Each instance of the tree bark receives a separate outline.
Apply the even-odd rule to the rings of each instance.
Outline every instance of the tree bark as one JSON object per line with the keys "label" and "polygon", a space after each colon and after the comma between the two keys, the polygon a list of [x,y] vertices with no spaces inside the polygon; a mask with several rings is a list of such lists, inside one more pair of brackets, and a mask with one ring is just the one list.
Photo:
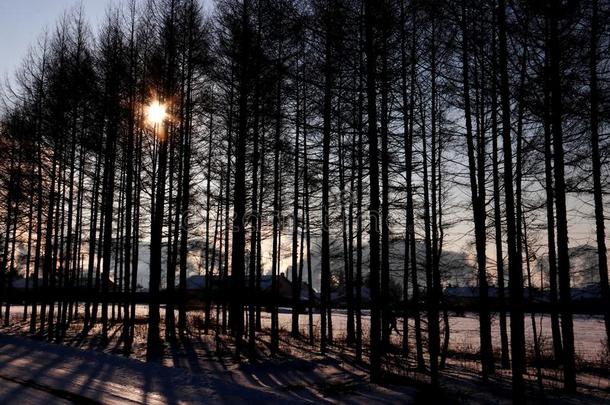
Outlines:
{"label": "tree bark", "polygon": [[379,253],[379,223],[380,219],[379,186],[378,148],[377,137],[377,105],[376,101],[377,93],[377,58],[376,41],[378,10],[374,0],[365,0],[365,52],[366,56],[368,131],[369,155],[370,203],[369,207],[370,235],[369,244],[370,258],[369,262],[370,278],[371,304],[370,347],[370,374],[371,382],[375,383],[381,381],[381,322],[379,305],[381,301],[379,278],[380,272]]}

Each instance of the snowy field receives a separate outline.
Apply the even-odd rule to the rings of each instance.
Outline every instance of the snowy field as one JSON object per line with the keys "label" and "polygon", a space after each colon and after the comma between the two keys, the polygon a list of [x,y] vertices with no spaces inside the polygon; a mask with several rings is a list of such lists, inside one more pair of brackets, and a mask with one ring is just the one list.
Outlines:
{"label": "snowy field", "polygon": [[[574,334],[576,357],[582,360],[594,363],[600,361],[605,345],[605,333],[603,316],[594,316],[574,315]],[[469,345],[478,346],[479,338],[479,321],[475,314],[467,314],[462,317],[450,316],[450,323],[451,336],[450,345],[454,350],[459,351]],[[549,315],[536,315],[535,319],[537,331],[543,350],[551,351],[551,324]],[[492,336],[494,349],[500,348],[500,331],[499,318],[495,316],[492,323]],[[533,345],[533,328],[530,314],[526,314],[525,321],[526,341],[528,345]],[[507,317],[508,338],[510,344],[510,319]]]}
{"label": "snowy field", "polygon": [[[574,336],[577,359],[590,363],[594,363],[608,360],[605,345],[605,333],[603,316],[574,315]],[[466,313],[460,316],[450,313],[449,319],[450,329],[450,341],[449,350],[459,352],[478,352],[479,340],[479,323],[477,315],[473,313]],[[535,318],[537,330],[543,350],[551,350],[551,333],[550,316],[537,314]],[[332,324],[334,337],[340,340],[346,338],[347,324],[346,310],[334,310]],[[279,313],[280,330],[291,331],[292,316],[290,308],[280,308]],[[499,318],[496,313],[492,318],[492,337],[494,349],[500,350],[500,331]],[[533,328],[530,314],[525,314],[526,345],[533,346]],[[370,320],[369,311],[363,310],[362,315],[363,340],[368,342],[368,332]],[[308,335],[309,325],[309,319],[308,314],[301,314],[299,318],[300,331],[304,335]],[[138,318],[145,319],[148,313],[148,305],[137,305],[136,312]],[[23,311],[23,306],[11,306],[12,319],[18,321]],[[318,313],[313,313],[314,334],[319,337],[320,325],[320,317]],[[262,312],[263,328],[270,328],[270,317],[268,312]],[[414,330],[413,319],[409,318],[409,336],[414,339]],[[189,311],[190,318],[203,316],[202,311]],[[394,331],[393,340],[398,344],[403,338]],[[399,332],[403,332],[403,322],[401,318],[397,320]],[[508,338],[510,343],[510,319],[507,313]],[[426,315],[422,312],[422,324],[425,329]],[[211,317],[216,318],[216,313],[213,309]],[[165,311],[163,307],[161,311],[163,317]],[[443,326],[441,321],[441,331]]]}
{"label": "snowy field", "polygon": [[[575,349],[577,357],[588,362],[598,362],[603,353],[605,341],[604,321],[602,316],[587,316],[575,315],[574,320]],[[449,321],[450,327],[450,350],[472,352],[478,350],[479,342],[479,323],[478,316],[473,313],[465,313],[462,317],[450,313]],[[537,332],[544,349],[551,350],[551,332],[550,315],[536,315],[535,319]],[[339,338],[345,337],[347,328],[347,317],[344,310],[336,310],[333,315],[332,325],[334,334]],[[492,336],[494,348],[500,350],[500,331],[499,318],[496,314],[492,320]],[[280,327],[286,330],[291,330],[291,315],[290,308],[282,308],[279,315]],[[526,314],[525,320],[526,342],[533,346],[533,331],[530,313]],[[306,334],[308,330],[308,315],[300,315],[300,329],[302,333]],[[366,310],[362,318],[362,327],[366,336],[368,332],[370,319]],[[319,314],[314,314],[314,331],[319,331]],[[409,319],[409,336],[413,337],[414,326],[413,319]],[[402,319],[398,319],[398,329],[402,334],[403,326]],[[403,338],[394,332],[393,338],[397,343]],[[510,342],[510,319],[507,318],[508,337]],[[422,321],[425,321],[425,314],[422,314]],[[270,319],[266,316],[262,319]],[[441,322],[441,331],[443,326]]]}

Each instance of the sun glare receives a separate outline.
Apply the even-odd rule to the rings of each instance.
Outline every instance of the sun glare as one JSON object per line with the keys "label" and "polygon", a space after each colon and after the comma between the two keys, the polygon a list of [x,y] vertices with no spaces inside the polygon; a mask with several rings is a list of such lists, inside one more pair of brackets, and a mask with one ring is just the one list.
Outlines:
{"label": "sun glare", "polygon": [[165,105],[160,103],[159,101],[153,101],[147,108],[147,118],[148,122],[154,125],[161,124],[165,119],[167,115]]}

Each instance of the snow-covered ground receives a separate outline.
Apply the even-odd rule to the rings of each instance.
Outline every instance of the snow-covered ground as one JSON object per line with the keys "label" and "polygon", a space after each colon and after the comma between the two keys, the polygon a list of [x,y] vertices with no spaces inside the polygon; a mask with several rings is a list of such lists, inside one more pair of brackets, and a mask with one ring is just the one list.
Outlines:
{"label": "snow-covered ground", "polygon": [[14,337],[0,336],[0,383],[20,381],[17,386],[7,389],[4,383],[0,403],[18,403],[22,401],[21,393],[35,391],[47,394],[52,390],[64,392],[53,396],[53,401],[67,398],[66,394],[76,398],[81,397],[107,404],[121,404],[132,403],[155,404],[191,402],[228,403],[250,398],[255,402],[282,401],[282,397],[271,390],[259,387],[236,384],[228,373],[222,370],[203,370],[197,374],[190,373],[183,369],[145,363],[97,352],[86,351]]}
{"label": "snow-covered ground", "polygon": [[[599,362],[604,351],[605,335],[603,316],[597,316],[575,315],[573,319],[574,325],[574,331],[575,349],[577,357],[591,363]],[[468,313],[463,316],[450,316],[450,323],[451,337],[450,344],[452,349],[459,351],[466,346],[471,345],[477,346],[479,341],[479,323],[477,315]],[[538,336],[542,337],[541,341],[544,349],[551,350],[551,326],[550,315],[536,315],[535,319]],[[500,348],[499,318],[495,315],[492,320],[492,336],[494,348]],[[529,345],[533,345],[533,328],[530,314],[526,314],[525,321],[526,341]],[[508,337],[510,343],[510,319],[507,319]]]}
{"label": "snow-covered ground", "polygon": [[[28,323],[20,321],[23,307],[12,307],[12,326],[0,331],[14,336],[0,336],[0,403],[64,403],[69,400],[88,404],[89,398],[101,403],[260,403],[409,403],[418,395],[416,388],[404,386],[375,386],[368,384],[367,370],[353,361],[353,352],[342,344],[332,347],[327,356],[321,356],[316,347],[312,347],[302,340],[290,338],[288,333],[281,333],[281,356],[271,357],[268,350],[269,335],[262,333],[258,339],[260,360],[255,363],[234,361],[232,340],[225,336],[206,335],[197,330],[195,319],[202,316],[201,311],[190,311],[192,339],[186,344],[166,345],[166,354],[161,363],[148,364],[143,361],[145,352],[147,307],[141,304],[137,309],[136,339],[131,360],[120,355],[120,324],[110,327],[110,342],[106,345],[100,344],[97,326],[85,339],[79,335],[81,324],[73,324],[62,346],[46,343],[18,336],[27,335]],[[458,358],[448,360],[448,368],[443,372],[446,389],[472,399],[471,403],[485,403],[492,398],[495,403],[509,402],[511,390],[481,389],[475,355],[473,360]],[[596,317],[575,317],[576,350],[579,356],[591,363],[599,364],[603,349],[603,321]],[[478,352],[478,319],[473,313],[460,316],[450,316],[450,351],[470,354]],[[587,399],[590,404],[610,400],[610,380],[606,377],[583,372],[579,374],[580,388],[592,393]],[[347,318],[344,311],[335,311],[333,318],[333,334],[340,343],[345,335]],[[290,308],[282,308],[279,315],[281,329],[290,330],[291,318]],[[549,319],[537,317],[538,331],[543,336],[550,336]],[[507,371],[498,370],[499,383],[505,387],[510,381]],[[307,336],[308,316],[304,313],[300,318],[300,330]],[[364,343],[368,342],[368,312],[363,313]],[[498,320],[494,318],[494,346],[499,349]],[[408,363],[399,354],[387,360],[401,362],[402,369]],[[314,313],[314,333],[319,336],[319,315]],[[263,328],[270,325],[269,313],[262,312]],[[526,316],[526,327],[531,343],[531,319]],[[392,340],[399,346],[402,337],[395,333]],[[395,365],[388,362],[385,367],[392,369]],[[402,331],[400,319],[397,328]]]}
{"label": "snow-covered ground", "polygon": [[[597,316],[575,315],[573,320],[576,355],[581,359],[593,363],[599,361],[604,349],[605,335],[603,316]],[[478,351],[479,339],[479,323],[478,316],[473,313],[466,313],[460,316],[450,313],[449,319],[450,331],[450,350],[457,351]],[[536,315],[535,319],[538,336],[546,349],[550,349],[551,335],[550,315]],[[336,310],[333,314],[333,330],[336,336],[345,336],[347,328],[347,316],[344,310]],[[500,348],[500,331],[499,318],[496,313],[492,318],[492,336],[494,348]],[[279,317],[280,327],[290,331],[291,325],[291,308],[280,309]],[[525,321],[526,340],[529,344],[533,344],[533,329],[530,314],[526,314]],[[300,315],[300,330],[305,334],[308,330],[308,315]],[[370,321],[368,311],[363,311],[362,327],[367,335]],[[318,330],[320,321],[318,314],[313,314],[315,329]],[[508,337],[510,343],[510,321],[508,313],[507,318]],[[413,319],[409,319],[410,335],[414,330]],[[402,319],[398,319],[398,330],[403,331]],[[395,334],[394,338],[398,340],[402,338]]]}
{"label": "snow-covered ground", "polygon": [[325,361],[313,363],[295,360],[289,362],[281,361],[238,366],[213,360],[191,368],[171,367],[143,362],[103,353],[50,344],[19,337],[0,335],[0,404],[46,403],[68,403],[72,401],[79,403],[126,404],[176,404],[180,403],[229,404],[250,403],[254,404],[337,403],[367,404],[376,403],[399,403],[408,402],[414,398],[415,390],[407,387],[378,387],[367,384],[363,370],[352,369],[348,371],[339,362],[329,359]]}
{"label": "snow-covered ground", "polygon": [[[591,363],[610,360],[602,357],[609,355],[605,352],[605,332],[603,316],[574,315],[574,333],[576,354],[579,359]],[[479,325],[478,316],[473,313],[468,313],[457,315],[451,312],[449,317],[450,327],[450,351],[477,351],[479,343]],[[544,350],[550,350],[551,335],[550,316],[537,314],[535,318],[537,332]],[[345,310],[334,309],[332,323],[334,336],[341,338],[346,336],[347,326],[347,316]],[[500,348],[500,328],[498,314],[492,314],[492,337],[494,348]],[[292,317],[290,308],[280,308],[279,315],[280,328],[289,331]],[[526,343],[533,346],[533,328],[530,314],[525,314]],[[362,310],[362,328],[364,332],[364,339],[368,339],[369,320],[369,310]],[[307,314],[301,314],[299,319],[300,330],[305,336],[308,332],[308,325],[309,319]],[[136,310],[137,317],[146,318],[148,314],[148,305],[137,305]],[[19,305],[11,308],[12,318],[17,321],[23,312],[23,306]],[[319,336],[320,317],[318,313],[313,313],[314,331]],[[262,312],[263,327],[270,327],[270,318],[268,313]],[[414,330],[413,319],[409,318],[409,331],[411,336]],[[508,337],[510,342],[510,323],[509,314],[507,314]],[[202,316],[201,311],[190,311],[191,316]],[[402,319],[398,319],[398,330],[403,331]],[[395,334],[393,338],[398,342],[403,338]],[[421,319],[425,321],[424,313]],[[214,310],[211,316],[215,317]]]}

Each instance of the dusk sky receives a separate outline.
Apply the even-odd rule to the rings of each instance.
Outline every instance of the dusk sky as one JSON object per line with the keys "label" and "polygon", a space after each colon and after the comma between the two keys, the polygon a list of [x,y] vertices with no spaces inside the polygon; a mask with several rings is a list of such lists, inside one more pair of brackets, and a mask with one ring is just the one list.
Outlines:
{"label": "dusk sky", "polygon": [[[65,11],[78,6],[82,1],[79,0],[0,0],[0,77],[3,83],[7,77],[10,79],[26,54],[30,46],[34,44],[46,28],[53,28],[56,22]],[[103,17],[108,6],[111,2],[107,0],[83,0],[82,3],[88,20],[95,27]]]}

